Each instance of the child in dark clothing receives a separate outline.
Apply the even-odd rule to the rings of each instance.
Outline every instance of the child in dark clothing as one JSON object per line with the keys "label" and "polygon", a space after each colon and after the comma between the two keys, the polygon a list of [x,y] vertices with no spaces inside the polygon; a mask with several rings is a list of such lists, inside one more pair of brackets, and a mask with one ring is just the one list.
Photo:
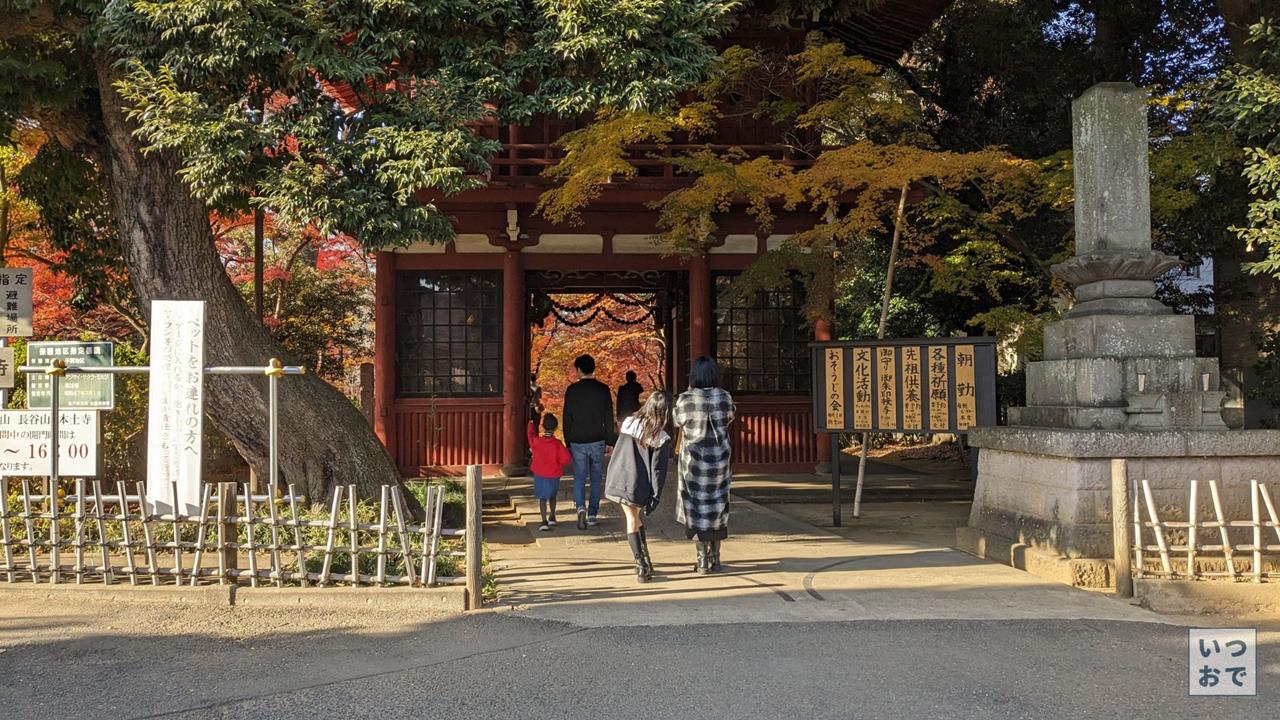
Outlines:
{"label": "child in dark clothing", "polygon": [[527,435],[532,457],[530,469],[534,477],[534,491],[539,503],[542,522],[540,530],[545,532],[556,526],[556,502],[560,480],[565,465],[573,461],[567,447],[554,435],[558,425],[556,417],[549,413],[542,416],[542,435],[538,435],[535,430],[535,423],[531,420],[527,427]]}

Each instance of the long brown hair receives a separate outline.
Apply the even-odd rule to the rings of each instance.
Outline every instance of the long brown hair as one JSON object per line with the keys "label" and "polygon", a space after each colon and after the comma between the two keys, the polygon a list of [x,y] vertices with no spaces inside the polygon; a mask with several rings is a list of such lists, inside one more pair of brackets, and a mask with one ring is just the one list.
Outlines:
{"label": "long brown hair", "polygon": [[645,403],[632,417],[638,421],[640,426],[637,438],[641,443],[652,447],[665,430],[670,416],[671,396],[664,390],[655,390],[650,394]]}

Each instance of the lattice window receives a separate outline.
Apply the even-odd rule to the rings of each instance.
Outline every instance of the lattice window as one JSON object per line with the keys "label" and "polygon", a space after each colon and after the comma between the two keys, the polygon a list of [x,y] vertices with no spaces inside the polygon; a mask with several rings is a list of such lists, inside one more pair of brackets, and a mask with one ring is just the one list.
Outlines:
{"label": "lattice window", "polygon": [[501,392],[502,356],[501,339],[500,274],[494,271],[403,271],[397,274],[397,305],[396,360],[397,395],[402,397],[495,395]]}
{"label": "lattice window", "polygon": [[[741,394],[760,393],[803,394],[810,391],[811,367],[809,344],[813,338],[802,312],[805,295],[803,284],[796,279],[784,287],[758,291],[749,299],[728,305],[717,300],[716,313],[716,356],[725,375],[724,386],[732,392]],[[733,275],[717,275],[715,279],[716,297],[720,298],[733,279]]]}

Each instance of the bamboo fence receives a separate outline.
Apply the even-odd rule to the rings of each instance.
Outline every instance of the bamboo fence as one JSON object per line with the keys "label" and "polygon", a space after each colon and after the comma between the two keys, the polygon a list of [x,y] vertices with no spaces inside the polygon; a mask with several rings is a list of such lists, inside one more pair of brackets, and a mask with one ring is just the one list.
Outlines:
{"label": "bamboo fence", "polygon": [[[1190,481],[1183,520],[1162,519],[1150,482],[1145,480],[1129,482],[1132,510],[1134,577],[1158,578],[1251,580],[1255,583],[1280,579],[1277,557],[1280,552],[1280,521],[1267,484],[1255,480],[1250,482],[1249,519],[1232,519],[1225,513],[1219,483],[1215,480],[1206,481],[1209,504],[1202,510],[1203,492],[1199,481]],[[1165,515],[1176,514],[1166,504]],[[1276,542],[1268,543],[1265,539],[1273,534]]]}
{"label": "bamboo fence", "polygon": [[[423,521],[415,524],[400,486],[383,485],[372,511],[376,521],[361,518],[361,509],[368,515],[368,506],[358,504],[354,485],[335,487],[324,507],[307,510],[305,500],[291,484],[284,498],[252,493],[249,484],[205,484],[197,514],[178,514],[177,489],[171,488],[172,510],[166,514],[148,511],[142,482],[129,494],[124,484],[81,479],[51,485],[48,479],[22,479],[16,502],[0,491],[0,575],[6,582],[170,584],[178,585],[221,584],[325,586],[429,586],[465,583],[465,577],[437,575],[436,564],[440,557],[465,558],[467,552],[442,546],[442,540],[465,537],[467,530],[442,528],[445,486],[433,483],[426,488]],[[75,490],[67,494],[59,485]]]}

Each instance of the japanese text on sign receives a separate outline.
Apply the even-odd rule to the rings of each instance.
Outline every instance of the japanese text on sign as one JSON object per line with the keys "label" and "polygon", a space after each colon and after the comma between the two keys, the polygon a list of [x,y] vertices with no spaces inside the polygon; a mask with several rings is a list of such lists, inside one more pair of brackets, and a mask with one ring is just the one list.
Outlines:
{"label": "japanese text on sign", "polygon": [[[70,367],[111,367],[114,363],[114,344],[110,342],[31,342],[28,346],[28,365],[35,366],[49,365],[55,360],[61,359]],[[69,373],[59,380],[59,407],[67,409],[84,409],[107,410],[114,409],[114,376],[107,374],[85,374]],[[28,408],[50,408],[51,381],[47,374],[30,373],[27,378]]]}
{"label": "japanese text on sign", "polygon": [[926,347],[928,366],[929,430],[944,431],[949,427],[949,410],[950,404],[949,381],[949,372],[947,354],[947,348],[943,346]]}
{"label": "japanese text on sign", "polygon": [[853,349],[854,357],[853,369],[854,421],[854,429],[871,429],[873,424],[872,419],[873,397],[872,370],[871,349],[863,347]]}
{"label": "japanese text on sign", "polygon": [[0,336],[9,337],[30,337],[32,333],[32,289],[33,271],[29,268],[0,268],[0,303],[3,303],[3,309],[0,313]]}
{"label": "japanese text on sign", "polygon": [[15,353],[13,348],[8,346],[0,346],[0,389],[14,389],[16,378]]}
{"label": "japanese text on sign", "polygon": [[844,351],[838,348],[828,348],[824,354],[823,369],[828,379],[827,387],[828,391],[824,401],[826,409],[828,427],[835,429],[843,429],[845,425],[845,408],[844,385],[840,381],[844,373]]}
{"label": "japanese text on sign", "polygon": [[814,424],[819,432],[861,430],[884,432],[965,432],[973,428],[996,425],[995,337],[967,337],[826,342],[813,344]]}
{"label": "japanese text on sign", "polygon": [[904,346],[902,350],[902,383],[903,413],[902,426],[904,430],[921,430],[923,426],[921,402],[921,348],[914,346]]}
{"label": "japanese text on sign", "polygon": [[1256,695],[1257,629],[1189,628],[1189,645],[1188,686],[1190,695]]}
{"label": "japanese text on sign", "polygon": [[149,387],[147,501],[153,512],[170,513],[172,504],[172,484],[176,483],[180,513],[193,514],[198,509],[201,478],[204,350],[203,339],[204,305],[202,301],[154,301],[152,307],[152,356]]}
{"label": "japanese text on sign", "polygon": [[[49,411],[7,410],[0,412],[0,476],[48,476],[51,471],[51,438],[50,415]],[[92,411],[59,411],[59,477],[92,477],[98,474],[99,445],[98,440],[99,413]]]}

